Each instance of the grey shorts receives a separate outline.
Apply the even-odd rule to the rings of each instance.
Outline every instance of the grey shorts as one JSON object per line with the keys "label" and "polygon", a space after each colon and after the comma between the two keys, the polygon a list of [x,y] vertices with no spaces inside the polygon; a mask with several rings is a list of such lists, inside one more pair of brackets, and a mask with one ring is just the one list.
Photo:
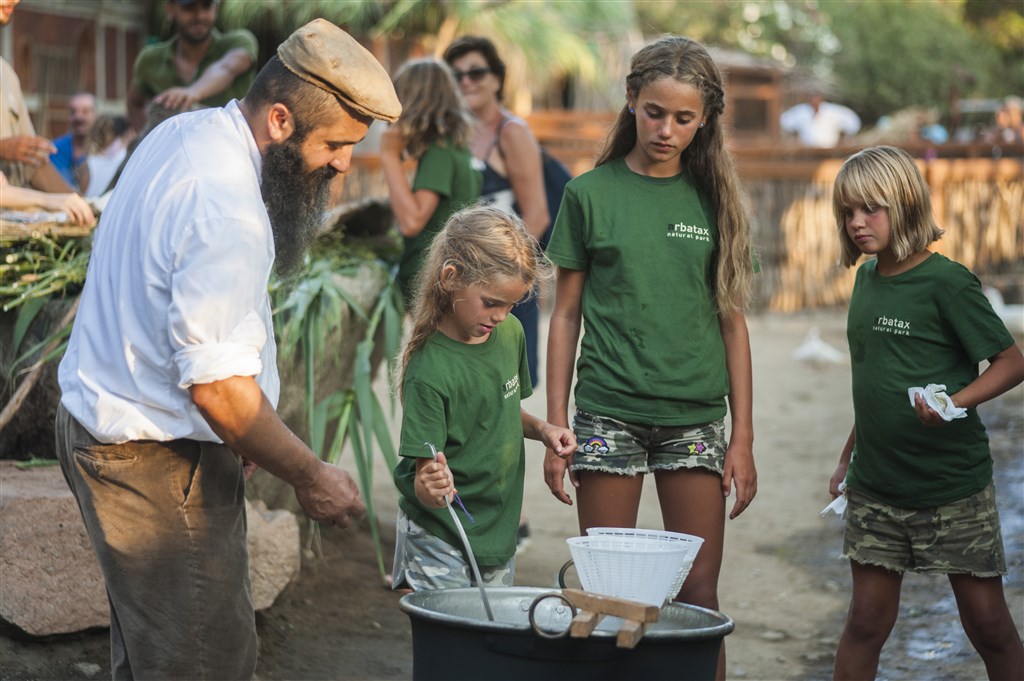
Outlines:
{"label": "grey shorts", "polygon": [[853,489],[847,491],[848,504],[843,556],[859,563],[878,566],[897,572],[926,572],[946,574],[967,574],[977,577],[992,577],[1007,574],[998,512],[996,506],[994,486],[990,483],[985,489],[973,495],[951,503],[924,509],[903,509],[883,503]]}
{"label": "grey shorts", "polygon": [[[433,589],[460,588],[475,586],[472,570],[462,551],[434,535],[411,520],[400,508],[397,519],[395,554],[392,576],[392,589],[409,587],[416,591]],[[514,555],[508,562],[497,566],[478,565],[484,586],[513,586],[516,559]]]}
{"label": "grey shorts", "polygon": [[726,444],[724,419],[696,426],[646,426],[634,424],[577,410],[573,419],[573,428],[579,446],[573,457],[572,470],[601,472],[632,476],[654,471],[704,468],[719,475],[723,473]]}

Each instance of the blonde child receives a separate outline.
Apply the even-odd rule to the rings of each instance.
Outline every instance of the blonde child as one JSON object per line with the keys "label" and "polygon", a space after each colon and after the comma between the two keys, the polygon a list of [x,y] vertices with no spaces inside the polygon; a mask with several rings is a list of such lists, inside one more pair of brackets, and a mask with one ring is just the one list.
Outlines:
{"label": "blonde child", "polygon": [[[834,677],[839,680],[875,678],[880,652],[897,619],[903,574],[907,571],[948,575],[966,634],[984,660],[990,679],[1024,679],[1024,649],[1005,600],[1001,577],[1006,571],[987,434],[975,408],[1024,381],[1024,356],[987,300],[977,278],[965,268],[928,248],[943,233],[934,222],[927,186],[912,158],[899,148],[873,147],[847,158],[835,180],[833,204],[845,267],[852,267],[862,255],[876,256],[859,267],[849,307],[847,332],[851,353],[855,423],[829,487],[833,498],[840,496],[840,483],[845,479],[848,504],[843,554],[850,559],[853,591],[847,619],[836,654]],[[916,387],[940,394],[933,410]],[[990,365],[979,375],[978,362],[987,359]]]}
{"label": "blonde child", "polygon": [[[571,462],[569,477],[576,490],[580,532],[594,526],[635,527],[645,473],[654,473],[665,529],[701,536],[705,542],[677,599],[709,608],[718,608],[717,584],[722,560],[726,499],[734,485],[736,494],[729,518],[740,515],[757,492],[752,445],[752,385],[749,341],[744,314],[754,270],[749,219],[742,199],[740,183],[724,141],[722,117],[724,106],[721,74],[703,45],[683,37],[666,36],[642,48],[633,58],[625,89],[626,101],[595,168],[568,183],[547,253],[559,267],[548,341],[547,380],[548,421],[566,426],[574,365],[578,368],[573,426],[579,447]],[[549,451],[545,459],[545,479],[553,494],[567,505],[573,503],[563,486],[567,462]],[[724,438],[727,404],[732,426],[731,439]],[[583,318],[587,327],[575,362]],[[724,648],[717,673],[725,673]]]}
{"label": "blonde child", "polygon": [[[396,74],[394,85],[403,109],[400,119],[382,134],[380,154],[393,212],[404,243],[397,278],[407,307],[411,304],[414,280],[430,242],[455,210],[475,203],[480,193],[483,180],[481,172],[473,167],[473,158],[468,146],[473,133],[473,124],[448,65],[437,59],[419,59],[405,63]],[[418,163],[411,187],[403,164],[403,158],[413,159]]]}
{"label": "blonde child", "polygon": [[[536,280],[548,275],[551,268],[519,218],[495,207],[477,207],[456,212],[432,242],[417,280],[410,337],[400,358],[396,376],[403,407],[400,453],[403,458],[393,473],[400,495],[393,588],[407,585],[416,590],[470,586],[473,582],[458,530],[444,506],[459,493],[456,507],[486,585],[511,585],[514,578],[516,536],[523,496],[525,461],[524,436],[541,441],[559,456],[569,456],[576,447],[571,431],[551,425],[521,409],[520,401],[531,394],[523,331],[519,321],[508,313],[514,304],[529,295]],[[427,442],[442,451],[434,463]]]}

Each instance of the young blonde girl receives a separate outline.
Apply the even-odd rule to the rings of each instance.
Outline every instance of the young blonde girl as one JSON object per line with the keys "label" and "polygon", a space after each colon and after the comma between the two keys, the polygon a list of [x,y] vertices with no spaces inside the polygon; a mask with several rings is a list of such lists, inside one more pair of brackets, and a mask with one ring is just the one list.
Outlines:
{"label": "young blonde girl", "polygon": [[[948,575],[967,635],[984,660],[990,679],[1024,679],[1024,649],[1005,600],[1001,577],[1006,571],[987,435],[975,408],[1024,381],[1024,356],[984,295],[978,279],[967,269],[928,248],[942,233],[934,220],[927,186],[912,157],[896,147],[874,147],[847,158],[834,183],[833,205],[845,266],[852,267],[862,255],[875,256],[859,267],[849,308],[847,331],[851,354],[855,423],[830,483],[830,493],[837,498],[845,478],[848,504],[843,554],[850,559],[853,589],[848,616],[836,653],[835,679],[875,679],[880,651],[896,622],[903,574],[908,571]],[[930,388],[949,403],[931,408],[924,396],[911,388]],[[979,376],[978,363],[985,358],[990,364]]]}
{"label": "young blonde girl", "polygon": [[[398,229],[403,238],[403,248],[397,279],[407,305],[411,303],[413,282],[430,242],[455,210],[475,203],[482,187],[482,173],[473,167],[473,159],[468,147],[473,131],[473,124],[448,66],[437,59],[418,59],[405,63],[395,76],[395,89],[403,108],[400,119],[383,134],[381,140],[381,160]],[[403,157],[417,161],[416,173],[411,187],[403,163]]]}
{"label": "young blonde girl", "polygon": [[[511,585],[514,578],[516,535],[523,495],[525,460],[524,436],[539,440],[561,457],[570,455],[576,446],[571,431],[551,425],[521,409],[520,401],[531,394],[523,328],[509,312],[514,304],[530,294],[536,280],[549,275],[550,267],[518,217],[494,207],[478,207],[455,212],[431,244],[417,280],[410,335],[395,372],[403,407],[399,463],[393,477],[401,496],[392,587],[407,585],[415,590],[469,586],[474,582],[457,529],[444,505],[458,493],[457,510],[486,585]],[[428,442],[441,451],[435,463]]]}
{"label": "young blonde girl", "polygon": [[[595,526],[635,527],[644,474],[654,473],[665,529],[701,536],[705,542],[677,599],[709,608],[718,608],[717,585],[724,539],[725,499],[735,487],[731,519],[743,512],[756,492],[751,406],[752,388],[749,342],[744,314],[754,270],[749,221],[736,172],[724,142],[721,116],[724,110],[721,74],[704,47],[688,38],[670,35],[645,46],[634,56],[625,89],[625,103],[595,169],[569,182],[547,251],[558,267],[556,299],[550,325],[547,362],[548,421],[566,426],[573,372],[583,318],[587,327],[580,346],[573,426],[579,445],[568,474],[576,490],[580,532]],[[567,505],[573,503],[562,482],[568,462],[550,452],[545,458],[545,478],[553,494]],[[733,431],[727,444],[724,432],[727,403]],[[725,675],[723,650],[718,675]]]}

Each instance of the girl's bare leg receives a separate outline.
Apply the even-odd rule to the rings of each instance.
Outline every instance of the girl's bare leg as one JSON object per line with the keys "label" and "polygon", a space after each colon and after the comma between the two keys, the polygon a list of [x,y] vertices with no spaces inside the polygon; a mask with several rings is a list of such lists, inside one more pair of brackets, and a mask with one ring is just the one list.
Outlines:
{"label": "girl's bare leg", "polygon": [[576,474],[581,486],[576,490],[578,519],[581,535],[586,535],[586,528],[606,526],[611,527],[636,528],[636,524],[643,483],[643,475],[629,476],[616,474],[587,471],[581,471]]}
{"label": "girl's bare leg", "polygon": [[963,574],[958,575],[950,574],[949,580],[954,592],[963,626],[969,639],[984,661],[989,679],[993,681],[1024,679],[1024,648],[1006,602],[1001,577],[981,578]]}
{"label": "girl's bare leg", "polygon": [[890,634],[898,616],[900,594],[903,575],[878,566],[851,561],[852,593],[847,620],[839,642],[834,665],[834,681],[872,681],[876,677],[880,652]]}
{"label": "girl's bare leg", "polygon": [[[719,609],[717,589],[723,554],[725,515],[725,501],[721,489],[721,477],[703,468],[671,471],[657,471],[655,475],[665,530],[703,537],[704,541],[680,592],[675,600],[715,610]],[[716,679],[725,680],[726,666],[725,645],[723,641],[719,656]]]}

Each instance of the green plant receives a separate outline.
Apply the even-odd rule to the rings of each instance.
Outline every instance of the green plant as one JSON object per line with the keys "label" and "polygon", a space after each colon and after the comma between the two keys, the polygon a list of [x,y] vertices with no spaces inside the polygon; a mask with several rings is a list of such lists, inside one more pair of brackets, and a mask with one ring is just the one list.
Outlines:
{"label": "green plant", "polygon": [[[35,234],[29,239],[5,244],[9,247],[0,265],[0,310],[6,312],[17,309],[10,348],[13,353],[19,353],[9,365],[5,380],[11,383],[24,365],[29,362],[44,364],[62,356],[70,330],[70,323],[51,330],[47,336],[27,349],[21,348],[30,328],[47,302],[59,296],[73,296],[83,285],[87,269],[91,242],[88,238],[70,239],[59,241],[43,234]],[[42,356],[37,357],[44,347],[48,351]]]}
{"label": "green plant", "polygon": [[[305,269],[290,287],[275,279],[270,286],[281,363],[300,360],[303,368],[305,413],[311,448],[324,460],[336,465],[346,442],[350,444],[355,459],[360,489],[366,506],[381,576],[385,574],[383,554],[373,499],[373,457],[378,449],[391,469],[398,462],[395,447],[391,439],[385,411],[372,388],[374,361],[384,361],[387,370],[397,354],[401,337],[402,305],[392,269],[367,249],[346,243],[340,229],[319,240]],[[63,324],[29,347],[21,349],[29,329],[49,300],[77,293],[85,279],[91,243],[88,239],[57,240],[40,234],[9,249],[0,265],[0,310],[17,310],[11,349],[20,353],[12,363],[7,380],[12,382],[23,365],[39,366],[61,358],[72,324]],[[317,367],[324,363],[326,338],[362,331],[356,346],[351,386],[317,399]],[[368,267],[384,284],[369,304],[362,303],[345,288],[345,282],[364,275]],[[316,531],[309,533],[312,541],[319,539]],[[348,319],[352,329],[343,328]]]}
{"label": "green plant", "polygon": [[[401,338],[402,304],[392,271],[388,271],[384,263],[375,260],[372,266],[381,269],[385,283],[374,303],[365,309],[343,286],[346,277],[358,276],[367,263],[347,261],[342,255],[316,253],[301,279],[290,291],[276,285],[272,290],[281,303],[275,306],[274,316],[282,365],[301,357],[304,378],[305,414],[311,448],[323,460],[336,464],[346,441],[350,444],[355,460],[359,485],[366,507],[382,580],[386,573],[378,523],[373,501],[373,457],[375,443],[390,469],[397,465],[397,455],[389,431],[384,409],[372,388],[374,358],[382,358],[387,369],[396,356]],[[351,386],[317,399],[317,367],[324,364],[327,338],[345,333],[345,309],[350,310],[354,328],[366,326],[355,351]],[[317,525],[311,521],[310,543],[319,542]]]}

